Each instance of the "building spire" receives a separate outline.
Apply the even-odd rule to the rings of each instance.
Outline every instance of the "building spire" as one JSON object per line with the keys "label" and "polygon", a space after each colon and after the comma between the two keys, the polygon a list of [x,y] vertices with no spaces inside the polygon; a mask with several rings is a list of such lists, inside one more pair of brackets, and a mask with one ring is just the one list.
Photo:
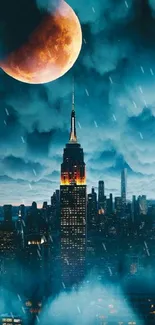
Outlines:
{"label": "building spire", "polygon": [[75,111],[75,88],[74,77],[73,75],[72,84],[72,111]]}
{"label": "building spire", "polygon": [[72,87],[72,104],[71,119],[71,123],[70,138],[69,142],[71,143],[75,143],[77,142],[76,129],[76,125],[75,110],[75,91],[74,78],[73,76]]}

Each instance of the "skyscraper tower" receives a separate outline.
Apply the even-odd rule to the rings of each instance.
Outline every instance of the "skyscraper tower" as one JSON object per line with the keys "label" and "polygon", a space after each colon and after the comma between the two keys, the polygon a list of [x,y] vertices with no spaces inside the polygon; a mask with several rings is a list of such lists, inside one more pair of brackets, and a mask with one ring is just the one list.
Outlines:
{"label": "skyscraper tower", "polygon": [[64,149],[63,157],[63,161],[61,165],[61,175],[60,198],[61,232],[61,273],[62,281],[67,287],[82,280],[85,274],[85,266],[86,244],[86,181],[84,157],[83,150],[77,140],[76,131],[76,124],[74,104],[74,88],[73,86],[72,101],[71,126],[69,142]]}
{"label": "skyscraper tower", "polygon": [[98,207],[100,211],[100,209],[105,211],[104,212],[106,211],[106,197],[104,193],[104,181],[100,180],[98,184]]}
{"label": "skyscraper tower", "polygon": [[95,188],[92,188],[92,192],[89,194],[88,194],[87,211],[87,223],[88,231],[96,230],[97,229],[98,221],[98,217],[97,219],[98,215],[97,202],[97,195],[94,189]]}
{"label": "skyscraper tower", "polygon": [[121,173],[121,191],[122,207],[122,216],[124,217],[125,212],[126,208],[126,198],[127,182],[127,169],[125,168],[124,167]]}
{"label": "skyscraper tower", "polygon": [[3,206],[4,216],[4,221],[7,223],[11,223],[12,221],[12,205],[5,205]]}

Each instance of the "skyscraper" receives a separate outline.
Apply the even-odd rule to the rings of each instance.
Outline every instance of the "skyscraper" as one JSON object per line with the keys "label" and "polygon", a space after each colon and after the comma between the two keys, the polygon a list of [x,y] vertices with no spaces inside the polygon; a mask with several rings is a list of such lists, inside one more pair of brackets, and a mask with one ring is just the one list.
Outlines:
{"label": "skyscraper", "polygon": [[121,173],[121,191],[122,207],[122,215],[124,218],[124,216],[126,209],[126,197],[127,181],[127,169],[125,168],[124,167]]}
{"label": "skyscraper", "polygon": [[147,202],[146,195],[141,195],[143,196],[139,196],[138,199],[138,209],[139,215],[147,215],[148,207]]}
{"label": "skyscraper", "polygon": [[97,195],[94,189],[95,188],[92,188],[92,192],[89,194],[88,195],[87,212],[87,221],[88,229],[89,231],[94,230],[98,229],[97,228],[98,222],[98,217],[97,200]]}
{"label": "skyscraper", "polygon": [[117,216],[120,217],[121,216],[122,208],[122,198],[120,197],[115,197],[115,211]]}
{"label": "skyscraper", "polygon": [[4,221],[7,223],[11,223],[12,221],[12,205],[5,205],[3,206],[4,214]]}
{"label": "skyscraper", "polygon": [[100,180],[98,184],[98,209],[104,211],[105,214],[107,207],[106,197],[104,193],[104,181]]}
{"label": "skyscraper", "polygon": [[112,214],[113,210],[113,198],[112,193],[110,193],[110,197],[106,200],[107,202],[107,213],[108,215]]}
{"label": "skyscraper", "polygon": [[18,269],[16,264],[17,262],[17,252],[18,244],[16,231],[14,223],[12,223],[4,221],[5,222],[0,223],[0,282],[3,283],[3,287],[5,288],[9,287],[10,289],[12,285],[15,285],[20,275],[19,269]]}
{"label": "skyscraper", "polygon": [[56,190],[51,197],[51,202],[50,211],[49,220],[53,230],[60,229],[60,191],[58,190]]}
{"label": "skyscraper", "polygon": [[61,273],[62,277],[62,281],[67,287],[83,279],[85,272],[86,239],[86,181],[84,157],[83,150],[77,140],[75,120],[74,99],[74,91],[73,89],[72,102],[71,123],[71,127],[69,143],[66,144],[63,155],[63,162],[61,165],[61,175],[60,198],[61,231],[61,265],[62,269]]}
{"label": "skyscraper", "polygon": [[99,208],[104,208],[104,197],[105,199],[104,194],[104,181],[102,181],[100,180],[98,184],[98,200]]}
{"label": "skyscraper", "polygon": [[22,203],[19,207],[18,215],[22,216],[21,217],[21,218],[25,218],[25,213],[26,211],[24,203],[23,205]]}
{"label": "skyscraper", "polygon": [[135,222],[135,219],[137,215],[138,210],[138,206],[137,202],[136,197],[135,195],[132,196],[132,200],[131,211],[132,221]]}

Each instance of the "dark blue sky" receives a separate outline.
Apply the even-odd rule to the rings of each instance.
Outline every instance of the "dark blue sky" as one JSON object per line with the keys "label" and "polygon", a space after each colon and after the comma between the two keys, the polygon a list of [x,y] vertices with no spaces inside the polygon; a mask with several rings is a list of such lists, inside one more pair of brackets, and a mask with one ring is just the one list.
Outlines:
{"label": "dark blue sky", "polygon": [[[35,200],[39,202],[49,199],[54,189],[59,187],[60,167],[64,145],[68,141],[71,105],[71,82],[73,72],[75,77],[75,97],[77,121],[77,132],[80,143],[84,149],[87,168],[87,179],[88,187],[96,186],[99,179],[105,180],[107,194],[112,191],[116,195],[120,195],[120,172],[124,162],[128,169],[128,198],[131,198],[132,194],[145,194],[151,199],[155,198],[155,1],[136,0],[68,0],[68,2],[77,13],[82,24],[83,38],[83,46],[79,57],[73,69],[57,81],[44,85],[29,85],[18,82],[0,71],[0,198],[0,204],[10,203],[15,204],[23,203],[28,204]],[[18,21],[12,13],[11,27],[15,26],[16,33],[12,34],[13,28],[10,29],[10,10],[18,11],[23,1],[26,7],[29,1],[21,0],[11,0],[0,3],[0,32],[1,36],[0,51],[1,56],[22,41],[22,37],[32,30],[40,18],[40,10],[44,5],[48,6],[48,0],[37,0],[38,10],[29,6],[26,17],[26,10]],[[22,28],[19,28],[23,18]]]}

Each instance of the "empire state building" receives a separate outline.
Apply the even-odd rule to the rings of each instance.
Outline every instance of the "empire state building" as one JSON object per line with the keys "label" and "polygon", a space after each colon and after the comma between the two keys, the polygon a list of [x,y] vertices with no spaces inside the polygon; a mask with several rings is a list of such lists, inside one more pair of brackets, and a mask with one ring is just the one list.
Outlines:
{"label": "empire state building", "polygon": [[84,278],[85,272],[86,243],[86,179],[84,157],[83,150],[77,140],[76,129],[76,122],[74,104],[74,91],[73,89],[72,99],[71,128],[69,141],[64,149],[63,157],[63,161],[61,165],[61,175],[60,198],[61,226],[61,275],[62,281],[67,287],[79,282]]}

